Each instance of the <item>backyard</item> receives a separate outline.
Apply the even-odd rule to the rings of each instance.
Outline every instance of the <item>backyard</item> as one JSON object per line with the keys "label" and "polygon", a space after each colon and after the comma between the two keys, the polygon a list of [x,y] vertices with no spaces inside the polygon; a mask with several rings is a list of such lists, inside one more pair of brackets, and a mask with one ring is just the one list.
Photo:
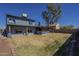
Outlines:
{"label": "backyard", "polygon": [[25,56],[23,55],[32,56],[48,56],[46,55],[50,56],[53,55],[64,42],[71,36],[71,34],[61,33],[47,33],[49,34],[37,35],[16,35],[11,37],[13,38],[8,38],[10,41],[14,46],[16,51],[16,55],[20,55]]}

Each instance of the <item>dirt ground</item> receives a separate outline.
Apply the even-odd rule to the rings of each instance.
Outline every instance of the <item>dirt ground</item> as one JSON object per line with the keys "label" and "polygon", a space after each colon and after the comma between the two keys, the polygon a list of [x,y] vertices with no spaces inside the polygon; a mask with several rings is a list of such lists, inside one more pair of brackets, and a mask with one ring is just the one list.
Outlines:
{"label": "dirt ground", "polygon": [[12,56],[13,54],[12,55],[11,45],[9,41],[8,42],[7,38],[0,35],[0,56]]}

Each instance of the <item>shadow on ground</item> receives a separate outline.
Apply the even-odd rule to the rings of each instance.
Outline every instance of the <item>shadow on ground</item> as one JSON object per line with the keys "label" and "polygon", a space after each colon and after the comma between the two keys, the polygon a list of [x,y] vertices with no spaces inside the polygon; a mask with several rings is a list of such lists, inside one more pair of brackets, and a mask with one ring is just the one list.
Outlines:
{"label": "shadow on ground", "polygon": [[65,43],[60,47],[59,46],[59,50],[53,55],[56,56],[74,56],[75,55],[74,51],[75,53],[75,48],[74,50],[75,46],[75,41],[76,37],[75,39],[76,33],[72,33],[71,37],[69,37]]}

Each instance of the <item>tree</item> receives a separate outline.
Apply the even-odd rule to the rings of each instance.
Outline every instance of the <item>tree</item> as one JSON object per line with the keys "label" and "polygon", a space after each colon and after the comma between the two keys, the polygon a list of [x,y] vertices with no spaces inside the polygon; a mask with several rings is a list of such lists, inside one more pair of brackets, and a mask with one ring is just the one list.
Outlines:
{"label": "tree", "polygon": [[61,4],[55,4],[51,3],[53,4],[48,4],[47,8],[48,9],[42,12],[42,15],[45,20],[47,24],[47,25],[56,23],[61,15]]}
{"label": "tree", "polygon": [[61,15],[61,4],[48,4],[48,12],[53,15],[51,15],[50,23],[52,24],[56,23]]}
{"label": "tree", "polygon": [[43,10],[42,15],[45,20],[47,25],[49,25],[49,21],[48,12],[47,11],[44,11]]}
{"label": "tree", "polygon": [[61,29],[65,29],[65,30],[69,29],[73,29],[75,27],[72,25],[68,25],[66,26],[62,26]]}

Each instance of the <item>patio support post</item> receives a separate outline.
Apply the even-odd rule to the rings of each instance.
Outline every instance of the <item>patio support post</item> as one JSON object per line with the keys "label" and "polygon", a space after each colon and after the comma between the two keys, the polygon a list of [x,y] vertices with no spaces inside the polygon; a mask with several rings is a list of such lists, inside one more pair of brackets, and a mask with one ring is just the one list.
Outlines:
{"label": "patio support post", "polygon": [[9,26],[8,38],[9,37],[11,37],[11,26]]}
{"label": "patio support post", "polygon": [[26,36],[28,33],[28,27],[26,27]]}

